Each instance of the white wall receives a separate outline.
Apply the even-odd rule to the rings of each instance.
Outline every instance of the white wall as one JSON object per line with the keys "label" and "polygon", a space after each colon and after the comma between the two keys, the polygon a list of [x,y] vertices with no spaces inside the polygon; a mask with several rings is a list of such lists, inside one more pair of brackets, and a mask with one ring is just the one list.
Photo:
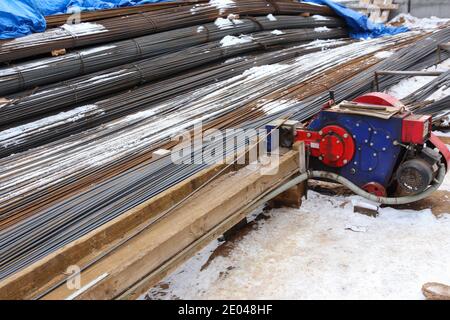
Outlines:
{"label": "white wall", "polygon": [[400,13],[409,13],[414,16],[419,17],[425,17],[436,16],[444,18],[450,18],[450,0],[396,0],[395,3],[399,4],[400,8],[398,12],[394,12],[393,15]]}

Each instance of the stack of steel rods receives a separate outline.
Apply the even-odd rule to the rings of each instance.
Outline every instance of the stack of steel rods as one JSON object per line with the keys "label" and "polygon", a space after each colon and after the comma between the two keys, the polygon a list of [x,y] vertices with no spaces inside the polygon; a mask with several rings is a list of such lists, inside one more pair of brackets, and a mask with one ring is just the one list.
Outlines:
{"label": "stack of steel rods", "polygon": [[440,126],[442,120],[450,113],[449,109],[449,98],[446,94],[442,94],[442,92],[450,89],[450,70],[437,77],[433,80],[401,100],[408,106],[408,109],[414,112],[433,115],[433,123]]}
{"label": "stack of steel rods", "polygon": [[334,15],[331,9],[325,6],[319,6],[285,0],[280,1],[258,0],[240,0],[235,2],[229,1],[223,3],[215,1],[208,3],[174,8],[97,21],[96,23],[83,23],[72,25],[68,25],[43,32],[8,41],[0,42],[0,62],[4,62],[31,57],[60,49],[67,49],[111,42],[163,31],[175,29],[214,21],[218,17],[226,17],[230,14],[245,15],[265,15],[269,14],[284,15],[294,15],[304,13],[308,13],[324,15]]}
{"label": "stack of steel rods", "polygon": [[[343,45],[349,41],[322,41],[317,45],[306,44],[272,52],[264,53],[253,56],[247,56],[230,59],[224,62],[218,63],[182,74],[175,77],[149,84],[132,91],[123,93],[104,100],[94,102],[89,106],[77,107],[56,115],[47,117],[5,130],[0,132],[0,157],[3,157],[37,147],[93,127],[121,116],[133,113],[147,107],[150,104],[201,86],[226,79],[239,74],[253,66],[272,64],[305,54],[319,51],[323,49]],[[41,126],[36,125],[41,122]]]}
{"label": "stack of steel rods", "polygon": [[[450,28],[446,28],[441,30],[436,31],[429,35],[424,35],[423,39],[415,42],[410,46],[397,52],[381,63],[369,68],[366,72],[361,73],[349,80],[338,84],[330,88],[334,91],[335,95],[337,101],[347,100],[351,100],[363,94],[373,90],[374,74],[376,70],[401,70],[416,69],[416,63],[423,63],[425,57],[427,57],[435,53],[438,44],[450,41]],[[324,93],[299,106],[297,112],[294,116],[295,119],[303,121],[320,111],[321,106],[329,100],[329,93]],[[380,90],[384,90],[392,85],[392,77],[387,76],[380,78],[379,82]]]}
{"label": "stack of steel rods", "polygon": [[[183,0],[175,1],[173,0],[169,2],[152,3],[128,7],[122,7],[111,9],[107,9],[91,11],[84,11],[79,13],[80,22],[87,22],[110,18],[142,13],[146,12],[159,10],[174,7],[191,5],[199,3],[205,3],[209,0]],[[73,14],[55,14],[57,15],[46,16],[47,28],[60,26],[66,23],[73,17]]]}
{"label": "stack of steel rods", "polygon": [[[256,68],[239,76],[166,101],[134,115],[115,121],[96,130],[68,138],[66,144],[57,143],[5,159],[1,161],[3,187],[1,191],[3,196],[2,205],[15,199],[16,205],[22,202],[21,209],[9,207],[4,213],[11,218],[11,210],[18,214],[33,213],[28,219],[3,231],[0,236],[0,276],[4,277],[35,261],[92,230],[198,171],[206,165],[174,165],[168,158],[152,163],[149,153],[168,141],[171,135],[200,121],[207,124],[215,121],[215,127],[226,128],[230,120],[230,112],[236,112],[253,101],[263,101],[265,96],[270,97],[274,90],[284,91],[286,87],[317,77],[331,68],[337,69],[341,65],[385,49],[398,45],[398,36],[394,42],[387,39],[378,39],[362,44],[357,43],[324,52],[304,56],[288,63]],[[247,112],[254,112],[257,122],[275,117],[279,107],[266,105],[259,109],[246,108]],[[95,178],[105,174],[109,170],[114,174],[108,179],[101,179],[99,183],[94,184],[85,177]],[[284,107],[281,111],[288,113],[293,104],[279,101]],[[68,192],[75,187],[79,190],[70,197]],[[55,190],[66,193],[59,200]],[[165,113],[168,108],[177,111]],[[156,116],[162,112],[162,117]]]}
{"label": "stack of steel rods", "polygon": [[276,34],[269,32],[259,32],[250,37],[236,38],[238,45],[225,45],[220,41],[213,42],[185,49],[177,52],[148,59],[98,72],[59,84],[47,86],[37,90],[28,96],[23,96],[23,93],[8,97],[10,101],[0,106],[0,125],[10,125],[16,121],[28,119],[32,117],[41,115],[80,103],[111,94],[115,94],[146,82],[155,80],[225,58],[230,57],[260,49],[266,49],[271,46],[290,43],[303,42],[315,39],[328,39],[345,37],[348,32],[339,28],[322,30],[310,29],[294,29],[286,30]]}
{"label": "stack of steel rods", "polygon": [[72,52],[62,56],[51,58],[43,58],[8,66],[0,69],[0,96],[10,94],[40,86],[65,80],[139,60],[171,52],[208,42],[219,40],[228,35],[237,35],[275,29],[291,29],[325,27],[333,28],[345,26],[341,19],[329,17],[322,17],[318,19],[314,17],[286,16],[271,16],[240,19],[226,19],[220,18],[214,23],[162,32],[133,39],[116,42]]}

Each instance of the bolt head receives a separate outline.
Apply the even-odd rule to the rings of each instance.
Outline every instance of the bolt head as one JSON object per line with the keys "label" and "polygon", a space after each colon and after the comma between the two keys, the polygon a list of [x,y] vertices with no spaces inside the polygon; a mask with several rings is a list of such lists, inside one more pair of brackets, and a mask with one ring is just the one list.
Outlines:
{"label": "bolt head", "polygon": [[311,137],[311,133],[307,133],[307,136],[308,138]]}
{"label": "bolt head", "polygon": [[348,162],[347,158],[346,160],[345,158],[343,161],[344,164],[347,164]]}

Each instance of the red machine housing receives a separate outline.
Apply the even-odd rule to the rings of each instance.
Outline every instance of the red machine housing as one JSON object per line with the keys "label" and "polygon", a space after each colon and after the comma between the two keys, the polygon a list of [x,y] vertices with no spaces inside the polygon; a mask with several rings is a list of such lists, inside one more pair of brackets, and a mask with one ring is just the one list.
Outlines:
{"label": "red machine housing", "polygon": [[305,130],[298,130],[296,134],[296,141],[304,141],[311,151],[311,155],[318,158],[326,165],[333,167],[343,167],[352,159],[355,152],[355,144],[349,132],[348,132],[342,127],[334,125],[324,127],[320,132]]}
{"label": "red machine housing", "polygon": [[412,114],[403,119],[402,134],[402,142],[405,143],[418,144],[420,145],[425,143],[430,138],[432,127],[432,117],[428,115],[418,115]]}
{"label": "red machine housing", "polygon": [[[405,106],[398,99],[383,93],[370,93],[361,96],[346,104],[333,106],[329,103],[325,106],[321,113],[309,124],[308,128],[295,128],[295,141],[303,141],[315,161],[312,165],[324,170],[327,166],[331,172],[335,172],[348,179],[353,180],[363,189],[372,194],[382,197],[388,196],[387,188],[392,180],[396,178],[396,172],[391,172],[392,177],[386,177],[386,173],[393,170],[397,160],[393,160],[392,155],[399,154],[393,159],[401,159],[399,150],[407,150],[402,148],[406,145],[416,145],[412,150],[418,150],[415,156],[420,162],[425,155],[420,151],[427,147],[437,148],[446,160],[447,169],[450,168],[450,152],[445,144],[438,138],[432,134],[432,117],[428,115],[416,115],[406,110]],[[382,125],[371,110],[371,105],[378,112],[383,109],[376,106],[387,107],[385,111],[388,116],[380,115],[378,119],[386,119],[386,128]],[[369,132],[375,132],[370,138],[366,133],[368,128],[362,129],[363,125],[355,124],[354,119],[370,124],[377,123],[375,127],[369,127]],[[378,137],[376,133],[384,130],[397,133],[395,138],[389,135]],[[390,152],[390,156],[381,161],[371,162],[372,157],[380,157]],[[377,167],[367,165],[368,169],[364,171],[362,165],[370,163],[377,163]]]}

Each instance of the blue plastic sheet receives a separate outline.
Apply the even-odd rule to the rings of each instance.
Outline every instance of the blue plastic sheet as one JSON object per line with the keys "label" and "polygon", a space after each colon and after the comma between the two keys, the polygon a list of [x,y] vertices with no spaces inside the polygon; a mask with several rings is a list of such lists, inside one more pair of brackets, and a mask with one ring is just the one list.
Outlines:
{"label": "blue plastic sheet", "polygon": [[409,29],[405,27],[390,27],[383,25],[385,24],[374,23],[367,18],[367,16],[346,7],[340,4],[330,0],[307,0],[304,2],[308,2],[322,5],[326,5],[333,9],[340,17],[344,18],[348,26],[350,35],[353,38],[362,39],[371,38],[375,38],[387,35],[392,35],[397,34],[408,31]]}
{"label": "blue plastic sheet", "polygon": [[8,39],[23,36],[33,32],[43,32],[46,28],[46,23],[44,17],[40,14],[38,9],[34,0],[19,0],[13,1],[5,0],[0,2],[0,39]]}
{"label": "blue plastic sheet", "polygon": [[0,39],[8,39],[20,37],[32,33],[45,31],[46,27],[45,16],[56,14],[70,13],[80,11],[92,11],[102,9],[131,6],[160,2],[168,2],[172,0],[0,0]]}

